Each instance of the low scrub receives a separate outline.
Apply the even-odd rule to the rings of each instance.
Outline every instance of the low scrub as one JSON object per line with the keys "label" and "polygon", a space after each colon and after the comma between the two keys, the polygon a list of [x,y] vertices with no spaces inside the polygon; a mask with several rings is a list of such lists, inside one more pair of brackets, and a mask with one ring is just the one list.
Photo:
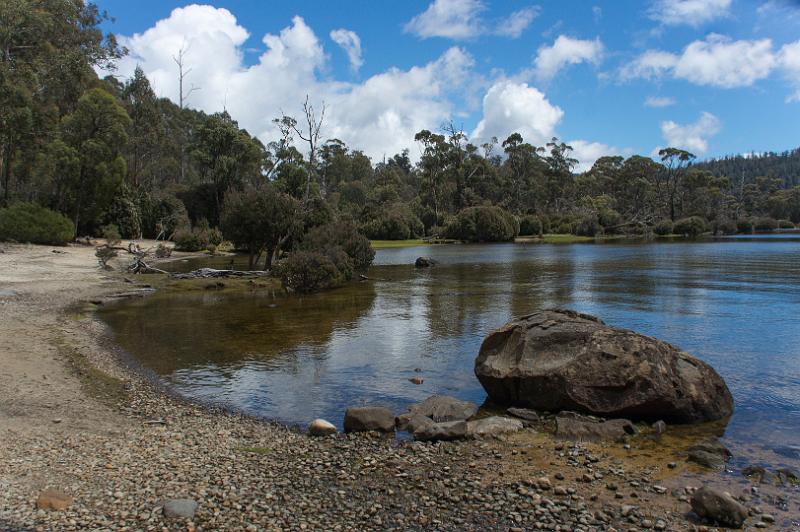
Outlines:
{"label": "low scrub", "polygon": [[0,241],[13,241],[24,243],[59,245],[63,245],[72,240],[74,233],[74,224],[63,215],[34,203],[27,203],[23,202],[14,204],[9,207],[0,209]]}
{"label": "low scrub", "polygon": [[680,219],[675,222],[673,228],[673,232],[676,234],[691,237],[696,237],[708,231],[709,229],[707,221],[705,219],[698,216],[691,216],[686,218]]}
{"label": "low scrub", "polygon": [[349,260],[346,256],[336,253],[335,260],[325,253],[310,251],[295,251],[289,257],[280,262],[274,269],[274,274],[281,279],[282,284],[286,287],[297,292],[306,293],[338,287],[348,280],[347,272],[352,273],[352,263],[348,264]]}
{"label": "low scrub", "polygon": [[773,218],[767,217],[763,217],[761,218],[757,218],[754,222],[754,229],[757,231],[773,231],[779,227],[778,221]]}
{"label": "low scrub", "polygon": [[781,229],[793,229],[795,228],[795,224],[790,220],[781,219],[783,220],[778,220],[778,227]]}
{"label": "low scrub", "polygon": [[519,223],[514,216],[495,206],[479,206],[465,209],[459,212],[447,226],[445,233],[447,238],[473,242],[500,242],[513,240],[519,233]]}
{"label": "low scrub", "polygon": [[543,232],[543,228],[541,219],[534,215],[525,215],[520,218],[520,229],[519,234],[522,236],[540,236]]}
{"label": "low scrub", "polygon": [[673,234],[674,223],[670,220],[660,220],[653,228],[653,233],[660,236],[664,236],[668,235]]}
{"label": "low scrub", "polygon": [[754,225],[752,220],[748,218],[743,218],[736,221],[737,229],[738,233],[747,234],[752,233],[754,229]]}

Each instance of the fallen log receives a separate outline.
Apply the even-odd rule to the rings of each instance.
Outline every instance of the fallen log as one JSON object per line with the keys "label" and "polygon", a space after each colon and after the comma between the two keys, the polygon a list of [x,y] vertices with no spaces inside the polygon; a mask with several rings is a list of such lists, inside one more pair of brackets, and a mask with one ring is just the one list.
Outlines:
{"label": "fallen log", "polygon": [[172,274],[172,277],[176,279],[194,279],[217,278],[232,278],[230,277],[241,278],[263,277],[271,275],[269,271],[250,271],[228,270],[221,270],[209,268],[202,268],[191,272]]}
{"label": "fallen log", "polygon": [[143,260],[141,258],[137,258],[128,268],[129,273],[142,274],[151,274],[156,273],[169,275],[169,272],[153,267],[149,265]]}

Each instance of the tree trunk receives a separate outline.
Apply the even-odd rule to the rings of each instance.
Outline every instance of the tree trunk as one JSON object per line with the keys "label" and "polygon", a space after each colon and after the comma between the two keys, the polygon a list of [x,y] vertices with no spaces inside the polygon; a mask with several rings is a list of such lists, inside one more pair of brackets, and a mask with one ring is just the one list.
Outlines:
{"label": "tree trunk", "polygon": [[277,249],[276,247],[267,247],[265,251],[265,256],[264,271],[271,271],[273,262],[274,256]]}

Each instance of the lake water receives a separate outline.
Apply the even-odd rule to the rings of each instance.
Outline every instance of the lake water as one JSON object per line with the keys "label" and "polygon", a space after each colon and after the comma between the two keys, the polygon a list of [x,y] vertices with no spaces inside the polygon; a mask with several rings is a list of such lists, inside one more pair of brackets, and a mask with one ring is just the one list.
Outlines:
{"label": "lake water", "polygon": [[[321,294],[299,297],[260,292],[230,295],[213,291],[158,295],[109,307],[100,314],[110,325],[119,343],[181,394],[283,422],[303,424],[319,416],[341,425],[344,410],[351,405],[381,404],[398,412],[436,392],[482,403],[486,395],[472,372],[474,359],[486,334],[515,316],[550,307],[566,307],[598,316],[609,324],[628,328],[672,342],[713,365],[729,384],[737,407],[725,434],[725,439],[772,451],[792,462],[800,458],[800,239],[796,234],[773,237],[737,238],[691,242],[623,243],[560,245],[530,244],[456,245],[379,250],[369,280]],[[412,262],[422,254],[440,261],[435,268],[416,270]],[[414,386],[408,379],[418,375],[425,381]],[[177,264],[186,270],[198,264]]]}

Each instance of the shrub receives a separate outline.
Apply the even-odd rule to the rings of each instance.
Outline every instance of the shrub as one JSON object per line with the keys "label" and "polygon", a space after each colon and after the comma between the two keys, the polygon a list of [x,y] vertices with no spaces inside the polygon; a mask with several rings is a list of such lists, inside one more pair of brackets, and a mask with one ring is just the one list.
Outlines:
{"label": "shrub", "polygon": [[0,241],[6,240],[39,244],[64,245],[74,237],[74,225],[70,220],[61,214],[33,203],[17,203],[0,210]]}
{"label": "shrub", "polygon": [[603,229],[603,233],[615,233],[622,222],[622,215],[613,209],[605,208],[598,213],[598,222]]}
{"label": "shrub", "polygon": [[108,225],[112,225],[116,226],[121,238],[132,239],[136,239],[142,236],[142,224],[140,207],[133,193],[128,186],[122,185],[117,194],[112,201],[104,217]]}
{"label": "shrub", "polygon": [[425,228],[421,220],[412,212],[410,208],[402,206],[397,206],[379,217],[366,223],[362,228],[365,235],[370,239],[391,240],[401,240],[423,236],[425,232]]}
{"label": "shrub", "polygon": [[208,244],[207,234],[196,228],[195,229],[181,228],[176,231],[173,237],[173,241],[175,242],[175,250],[182,251],[195,252],[205,250]]}
{"label": "shrub", "polygon": [[673,234],[673,222],[670,220],[660,220],[653,228],[653,233],[657,235],[664,236],[668,235]]}
{"label": "shrub", "polygon": [[[274,269],[276,274],[281,280],[284,286],[298,292],[312,292],[335,287],[340,285],[346,281],[343,273],[329,256],[323,253],[310,251],[295,251],[289,257],[280,262]],[[343,260],[340,255],[339,260]]]}
{"label": "shrub", "polygon": [[596,216],[592,215],[588,215],[579,220],[575,227],[575,234],[581,236],[594,237],[603,232],[602,228]]}
{"label": "shrub", "polygon": [[117,226],[113,224],[107,224],[101,228],[101,234],[104,239],[106,239],[108,246],[114,246],[120,244],[121,240],[120,232]]}
{"label": "shrub", "polygon": [[171,238],[178,229],[190,227],[190,223],[186,208],[181,200],[175,196],[167,194],[147,195],[140,200],[142,219],[141,225],[143,236],[147,238],[156,238],[161,235],[165,238]]}
{"label": "shrub", "polygon": [[474,242],[496,242],[513,240],[519,232],[519,225],[515,217],[496,206],[480,206],[467,208],[459,212],[447,226],[446,233],[448,238]]}
{"label": "shrub", "polygon": [[722,219],[714,222],[713,226],[713,230],[714,234],[731,235],[737,233],[737,224],[733,221],[729,219]]}
{"label": "shrub", "polygon": [[118,256],[118,252],[114,249],[108,245],[103,245],[96,248],[95,254],[100,264],[103,269],[109,270],[112,268],[108,265],[108,261]]}
{"label": "shrub", "polygon": [[790,220],[781,219],[783,220],[778,220],[778,227],[782,229],[793,229],[795,228],[795,224]]}
{"label": "shrub", "polygon": [[748,234],[752,233],[754,228],[753,221],[747,218],[743,218],[736,221],[737,226],[737,231],[740,233]]}
{"label": "shrub", "polygon": [[559,234],[573,234],[575,228],[573,223],[569,222],[560,222],[556,227],[556,232]]}
{"label": "shrub", "polygon": [[774,218],[766,217],[758,218],[754,221],[754,229],[757,231],[770,231],[774,230],[778,228],[778,222]]}
{"label": "shrub", "polygon": [[542,234],[542,223],[538,216],[532,215],[525,215],[520,220],[520,227],[519,234],[525,236],[537,236]]}
{"label": "shrub", "polygon": [[352,261],[352,268],[359,271],[366,270],[374,259],[375,252],[371,247],[369,240],[359,232],[353,222],[340,222],[314,227],[305,236],[300,247],[303,251],[318,252],[328,255],[336,254],[336,248],[340,248]]}
{"label": "shrub", "polygon": [[700,235],[708,230],[708,225],[705,219],[698,216],[692,216],[678,220],[674,223],[673,232],[680,235],[691,237],[695,237]]}

